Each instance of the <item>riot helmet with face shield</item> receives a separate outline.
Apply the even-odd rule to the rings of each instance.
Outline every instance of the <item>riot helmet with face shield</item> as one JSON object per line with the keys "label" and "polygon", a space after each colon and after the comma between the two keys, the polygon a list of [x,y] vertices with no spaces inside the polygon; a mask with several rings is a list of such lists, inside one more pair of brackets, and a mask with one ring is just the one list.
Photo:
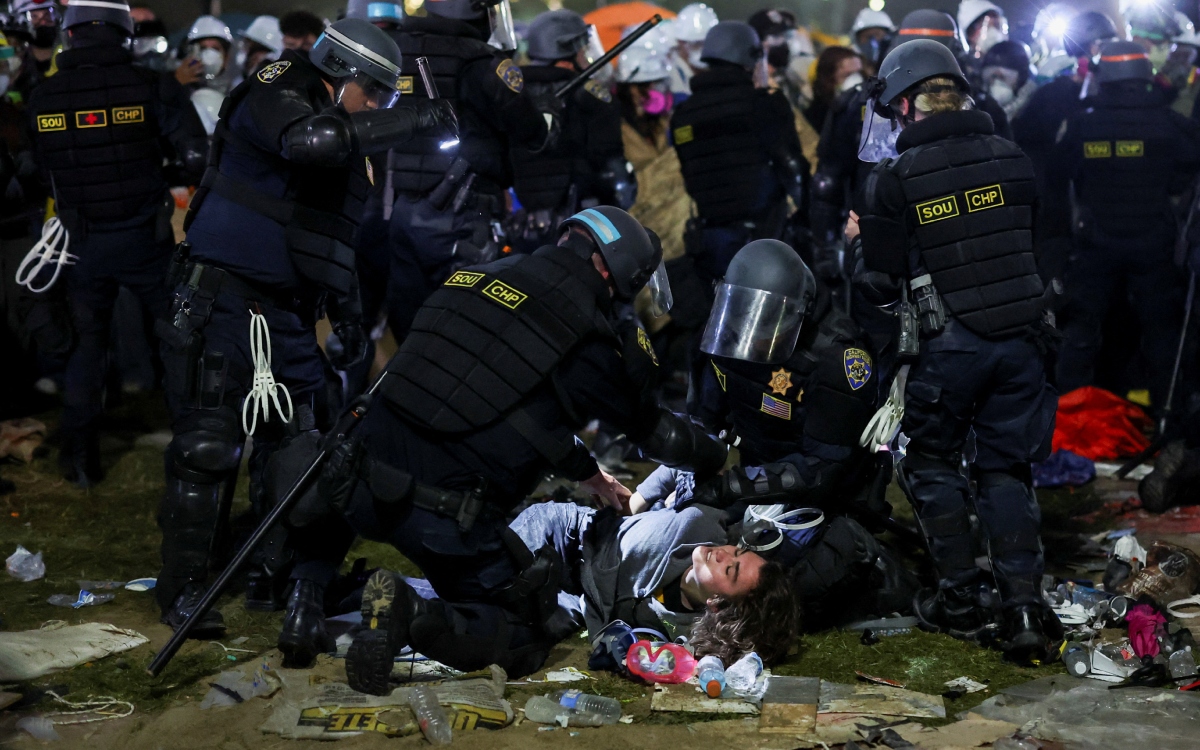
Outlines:
{"label": "riot helmet with face shield", "polygon": [[324,73],[334,79],[335,101],[344,106],[343,99],[348,95],[365,97],[365,107],[369,109],[385,109],[393,106],[399,99],[398,82],[400,74],[401,54],[399,48],[387,33],[363,19],[344,18],[327,27],[314,45],[309,55],[311,62]]}
{"label": "riot helmet with face shield", "polygon": [[629,302],[645,287],[650,291],[652,312],[656,315],[666,314],[673,304],[670,286],[662,259],[662,246],[656,235],[623,210],[610,206],[598,206],[580,212],[563,221],[558,228],[559,233],[575,228],[580,229],[590,237],[609,272],[614,289],[614,296],[618,301]]}

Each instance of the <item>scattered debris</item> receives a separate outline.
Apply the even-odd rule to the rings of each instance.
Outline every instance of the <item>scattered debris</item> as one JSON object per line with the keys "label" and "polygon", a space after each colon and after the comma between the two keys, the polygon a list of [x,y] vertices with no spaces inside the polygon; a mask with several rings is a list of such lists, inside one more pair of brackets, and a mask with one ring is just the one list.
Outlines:
{"label": "scattered debris", "polygon": [[14,553],[6,559],[6,568],[9,575],[22,582],[28,582],[44,578],[46,569],[41,552],[31,553],[19,544]]}
{"label": "scattered debris", "polygon": [[819,713],[849,713],[876,716],[905,716],[921,718],[946,718],[945,701],[940,697],[888,686],[862,683],[851,685],[821,681]]}
{"label": "scattered debris", "polygon": [[760,714],[759,729],[760,733],[800,735],[812,733],[816,727],[821,681],[815,678],[772,676],[763,695]]}
{"label": "scattered debris", "polygon": [[265,661],[250,670],[234,670],[222,672],[214,682],[210,683],[210,689],[199,706],[201,710],[217,707],[231,706],[242,703],[255,697],[270,697],[283,686],[270,664]]}
{"label": "scattered debris", "polygon": [[9,682],[30,680],[55,672],[136,648],[148,642],[147,638],[139,633],[104,623],[87,623],[69,626],[64,621],[50,621],[37,630],[0,632],[0,681]]}
{"label": "scattered debris", "polygon": [[896,681],[887,678],[870,675],[860,671],[856,671],[855,673],[861,680],[873,683],[898,688],[905,688],[905,685]]}
{"label": "scattered debris", "polygon": [[76,597],[66,594],[54,594],[47,599],[47,603],[54,606],[69,607],[76,609],[87,606],[92,606],[106,603],[114,599],[116,595],[110,594],[95,594],[86,590],[81,590]]}
{"label": "scattered debris", "polygon": [[759,714],[759,708],[754,703],[738,698],[711,698],[694,684],[661,684],[655,685],[651,701],[651,710],[662,712],[686,712],[709,713],[747,714],[755,715]]}
{"label": "scattered debris", "polygon": [[966,676],[962,676],[948,681],[947,680],[944,684],[948,690],[955,691],[961,691],[967,694],[979,692],[989,689],[985,683],[978,682]]}
{"label": "scattered debris", "polygon": [[54,723],[48,719],[38,716],[29,716],[19,719],[16,723],[16,728],[27,733],[35,739],[43,742],[60,741],[61,737],[54,728]]}

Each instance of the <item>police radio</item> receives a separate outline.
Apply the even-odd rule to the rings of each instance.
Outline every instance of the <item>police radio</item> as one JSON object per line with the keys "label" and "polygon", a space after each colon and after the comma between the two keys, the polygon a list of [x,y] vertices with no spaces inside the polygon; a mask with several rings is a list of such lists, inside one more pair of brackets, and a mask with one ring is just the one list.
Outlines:
{"label": "police radio", "polygon": [[919,355],[920,346],[919,325],[916,310],[910,301],[908,285],[903,283],[899,286],[901,290],[901,297],[899,309],[899,333],[897,345],[898,349],[897,354],[900,358],[914,358]]}

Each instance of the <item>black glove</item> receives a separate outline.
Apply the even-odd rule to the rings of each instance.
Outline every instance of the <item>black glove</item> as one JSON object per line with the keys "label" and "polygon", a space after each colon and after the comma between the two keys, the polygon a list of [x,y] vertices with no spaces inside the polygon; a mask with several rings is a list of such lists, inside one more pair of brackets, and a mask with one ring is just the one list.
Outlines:
{"label": "black glove", "polygon": [[425,106],[415,108],[419,114],[417,125],[417,129],[425,129],[443,127],[450,131],[455,138],[459,138],[459,124],[457,116],[450,101],[443,99],[425,101]]}
{"label": "black glove", "polygon": [[368,336],[360,320],[355,319],[334,322],[332,331],[340,343],[340,348],[330,347],[330,361],[336,369],[346,370],[362,362],[366,357],[368,345]]}

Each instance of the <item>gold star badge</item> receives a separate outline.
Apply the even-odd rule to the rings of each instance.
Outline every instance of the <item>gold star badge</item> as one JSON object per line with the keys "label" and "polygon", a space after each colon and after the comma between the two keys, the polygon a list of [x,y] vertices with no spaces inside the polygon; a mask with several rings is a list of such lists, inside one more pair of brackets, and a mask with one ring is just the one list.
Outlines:
{"label": "gold star badge", "polygon": [[791,373],[782,368],[780,370],[772,372],[772,377],[768,384],[774,394],[782,395],[786,395],[787,391],[793,386],[791,379]]}

